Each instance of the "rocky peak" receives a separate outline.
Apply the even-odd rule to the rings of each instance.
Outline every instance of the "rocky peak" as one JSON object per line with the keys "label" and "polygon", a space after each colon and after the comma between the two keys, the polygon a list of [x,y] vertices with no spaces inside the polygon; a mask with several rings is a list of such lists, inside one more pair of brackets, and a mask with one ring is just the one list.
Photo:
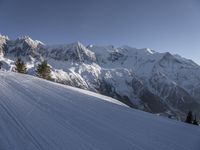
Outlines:
{"label": "rocky peak", "polygon": [[86,48],[84,45],[79,42],[74,42],[76,43],[73,43],[65,45],[60,45],[46,46],[46,48],[48,52],[48,56],[57,60],[62,60],[66,61],[71,60],[69,61],[86,62],[91,62],[96,61],[96,58],[95,53]]}
{"label": "rocky peak", "polygon": [[29,36],[25,36],[23,37],[19,37],[15,40],[15,44],[17,45],[21,45],[27,47],[27,46],[33,49],[37,48],[39,44],[40,45],[45,45],[43,43],[37,40],[34,40],[29,37]]}

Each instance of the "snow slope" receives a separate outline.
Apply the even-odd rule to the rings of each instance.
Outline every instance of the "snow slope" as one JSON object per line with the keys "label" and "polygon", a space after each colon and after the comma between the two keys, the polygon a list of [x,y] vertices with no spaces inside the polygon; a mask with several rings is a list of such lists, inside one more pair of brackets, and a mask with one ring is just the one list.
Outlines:
{"label": "snow slope", "polygon": [[200,128],[195,126],[156,116],[148,113],[133,109],[131,109],[118,101],[108,97],[83,90],[67,86],[54,83],[40,79],[31,76],[18,74],[9,72],[0,72],[0,149],[5,150],[91,150],[158,150],[200,150],[200,145],[199,141],[200,133]]}

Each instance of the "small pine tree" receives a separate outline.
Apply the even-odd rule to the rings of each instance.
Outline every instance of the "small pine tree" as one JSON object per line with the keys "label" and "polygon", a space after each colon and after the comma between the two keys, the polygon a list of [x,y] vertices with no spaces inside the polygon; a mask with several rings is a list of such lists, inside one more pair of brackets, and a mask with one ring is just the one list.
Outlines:
{"label": "small pine tree", "polygon": [[38,77],[43,78],[49,80],[51,80],[51,75],[50,77],[51,71],[50,67],[47,62],[48,61],[43,61],[42,63],[38,65],[36,72]]}
{"label": "small pine tree", "polygon": [[15,71],[18,71],[16,72],[25,74],[27,73],[27,69],[25,63],[19,58],[18,58],[15,63],[16,69],[15,67]]}
{"label": "small pine tree", "polygon": [[188,123],[192,124],[193,122],[193,116],[192,111],[189,111],[185,122]]}
{"label": "small pine tree", "polygon": [[0,60],[0,70],[2,68],[3,64]]}
{"label": "small pine tree", "polygon": [[196,116],[195,114],[195,119],[193,121],[194,126],[195,125],[199,125],[197,119],[196,120]]}

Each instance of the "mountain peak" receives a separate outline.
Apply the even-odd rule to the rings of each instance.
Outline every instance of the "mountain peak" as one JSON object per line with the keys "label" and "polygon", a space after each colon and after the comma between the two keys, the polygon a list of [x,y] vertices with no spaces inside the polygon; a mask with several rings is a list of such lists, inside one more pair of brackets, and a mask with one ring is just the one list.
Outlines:
{"label": "mountain peak", "polygon": [[0,41],[1,39],[8,40],[9,40],[8,36],[4,35],[1,35],[0,33]]}
{"label": "mountain peak", "polygon": [[40,41],[36,40],[33,40],[31,37],[27,36],[21,36],[23,37],[18,37],[16,41],[17,42],[22,43],[20,42],[24,42],[30,46],[34,48],[35,48],[39,45],[44,45],[44,43]]}
{"label": "mountain peak", "polygon": [[172,62],[176,62],[180,63],[180,61],[177,57],[172,54],[168,52],[164,53],[164,54],[162,58],[162,60],[164,60]]}
{"label": "mountain peak", "polygon": [[145,48],[143,49],[151,54],[154,54],[155,52],[155,51],[149,48]]}
{"label": "mountain peak", "polygon": [[77,42],[74,42],[70,44],[69,45],[69,46],[83,48],[87,48],[79,41],[75,41]]}

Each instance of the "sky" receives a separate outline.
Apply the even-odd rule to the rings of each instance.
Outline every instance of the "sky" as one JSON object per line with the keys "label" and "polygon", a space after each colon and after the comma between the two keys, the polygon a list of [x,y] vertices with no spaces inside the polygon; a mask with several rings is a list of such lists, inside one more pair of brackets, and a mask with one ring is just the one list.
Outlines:
{"label": "sky", "polygon": [[27,35],[34,39],[40,40],[46,44],[64,44],[79,41],[86,45],[90,44],[101,45],[114,45],[116,46],[127,45],[138,48],[150,48],[160,52],[164,52],[168,51],[175,54],[179,54],[187,58],[189,58],[200,64],[200,0],[0,0],[0,33],[7,36],[12,39],[22,36]]}

